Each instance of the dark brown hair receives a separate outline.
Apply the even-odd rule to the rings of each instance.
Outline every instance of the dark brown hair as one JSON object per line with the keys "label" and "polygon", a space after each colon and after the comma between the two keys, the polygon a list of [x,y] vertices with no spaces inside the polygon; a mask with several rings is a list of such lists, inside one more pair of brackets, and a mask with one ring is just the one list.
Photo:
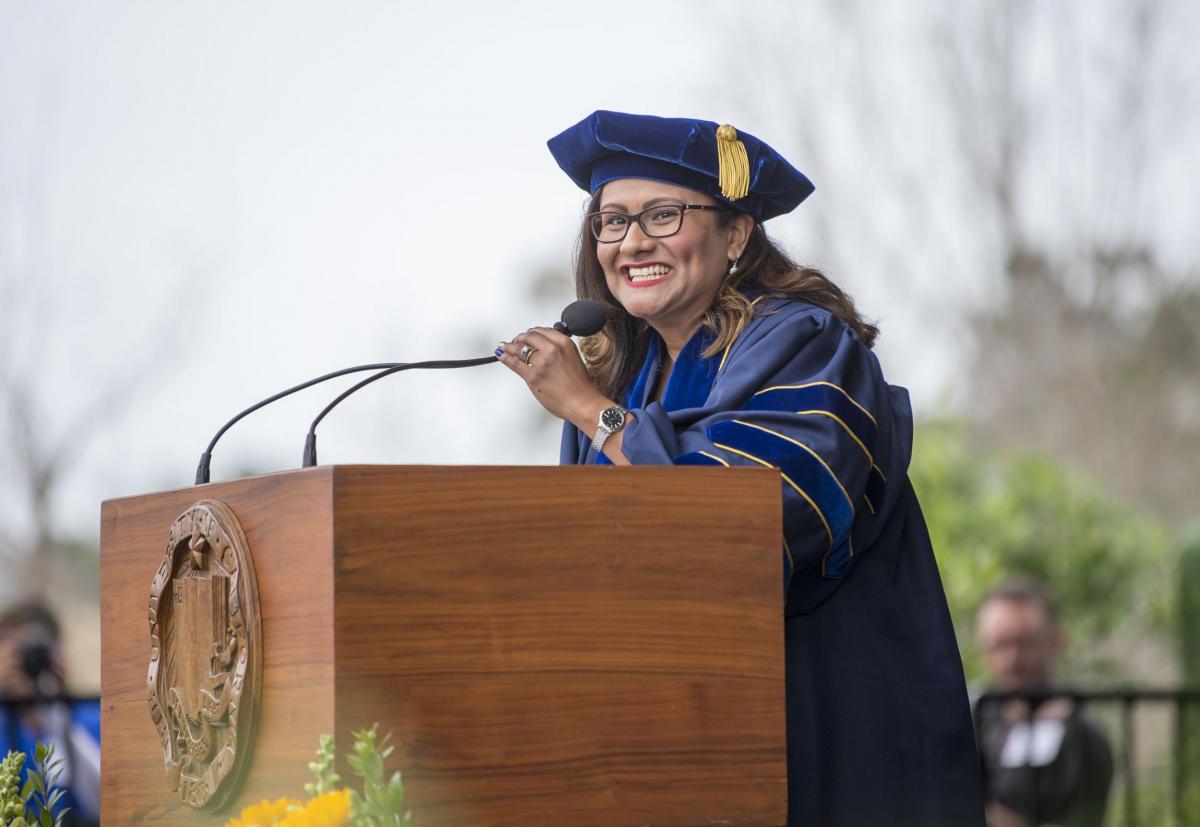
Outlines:
{"label": "dark brown hair", "polygon": [[[879,329],[859,316],[852,298],[818,270],[797,265],[766,233],[761,224],[756,223],[738,264],[737,272],[727,276],[701,323],[713,334],[714,340],[703,355],[710,356],[723,350],[736,339],[756,313],[746,291],[773,296],[799,299],[827,310],[853,329],[867,347],[872,347]],[[593,380],[609,398],[617,399],[634,380],[643,363],[648,345],[649,325],[626,312],[609,290],[597,254],[597,243],[584,216],[576,248],[575,281],[577,298],[595,300],[604,305],[608,314],[608,324],[597,334],[582,340],[581,348]],[[586,213],[598,210],[600,195],[599,190],[588,203]],[[717,226],[724,226],[733,218],[729,213],[718,213]]]}
{"label": "dark brown hair", "polygon": [[60,624],[53,612],[43,603],[37,600],[30,599],[5,608],[0,614],[0,634],[5,634],[12,630],[28,625],[37,625],[42,627],[50,637],[56,640],[60,638]]}

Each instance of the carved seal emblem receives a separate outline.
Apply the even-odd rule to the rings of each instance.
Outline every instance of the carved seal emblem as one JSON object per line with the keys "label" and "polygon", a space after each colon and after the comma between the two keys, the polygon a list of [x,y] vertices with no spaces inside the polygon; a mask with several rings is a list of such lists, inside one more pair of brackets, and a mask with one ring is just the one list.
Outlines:
{"label": "carved seal emblem", "polygon": [[147,682],[149,711],[161,739],[168,781],[188,806],[207,811],[217,810],[236,792],[249,761],[261,689],[262,645],[257,585],[247,542],[233,511],[217,500],[201,500],[180,515],[170,528],[165,555],[152,583],[149,602],[149,619],[152,649]]}

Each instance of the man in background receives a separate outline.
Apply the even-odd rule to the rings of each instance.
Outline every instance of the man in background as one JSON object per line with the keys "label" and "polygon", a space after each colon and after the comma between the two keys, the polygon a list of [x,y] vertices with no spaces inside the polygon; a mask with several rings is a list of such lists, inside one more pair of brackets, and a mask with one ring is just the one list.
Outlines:
{"label": "man in background", "polygon": [[1030,693],[1030,698],[982,699],[977,712],[989,827],[1029,827],[1047,825],[1066,827],[1101,827],[1113,773],[1112,754],[1105,736],[1070,697],[1052,696],[1056,667],[1068,639],[1046,586],[1032,580],[1011,579],[993,588],[983,600],[976,618],[976,635],[992,683],[991,690],[998,693]]}
{"label": "man in background", "polygon": [[63,762],[59,786],[66,791],[62,805],[73,808],[64,823],[71,825],[95,825],[99,818],[99,703],[95,701],[71,701],[63,698],[66,684],[58,621],[50,610],[40,602],[25,602],[0,612],[0,758],[11,750],[26,752],[26,768],[32,764],[35,746],[38,741],[54,745],[56,757]]}

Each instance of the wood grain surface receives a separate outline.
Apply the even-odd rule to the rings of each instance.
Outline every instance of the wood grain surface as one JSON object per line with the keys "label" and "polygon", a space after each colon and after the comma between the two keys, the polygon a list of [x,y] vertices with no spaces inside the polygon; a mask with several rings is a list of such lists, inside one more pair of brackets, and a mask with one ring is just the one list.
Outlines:
{"label": "wood grain surface", "polygon": [[[787,817],[779,476],[766,469],[666,468],[339,466],[276,475],[106,502],[103,507],[102,554],[104,824],[218,824],[246,803],[285,794],[299,797],[320,732],[336,732],[343,753],[351,730],[378,722],[398,746],[390,765],[402,770],[417,825],[783,825]],[[263,702],[257,742],[246,784],[224,815],[202,815],[175,804],[162,770],[162,752],[144,700],[148,645],[146,596],[172,521],[193,502],[209,496],[231,506],[247,534],[258,576],[265,648]]]}
{"label": "wood grain surface", "polygon": [[655,468],[491,468],[339,467],[335,475],[338,734],[376,721],[395,734],[417,825],[781,825],[787,820],[779,476],[764,469]]}
{"label": "wood grain surface", "polygon": [[[334,732],[334,693],[331,468],[302,473],[287,473],[109,501],[102,505],[101,555],[102,713],[102,824],[120,827],[135,824],[172,825],[221,825],[245,804],[289,793],[300,797],[320,732]],[[177,517],[198,499],[220,499],[233,510],[244,530],[256,567],[263,624],[263,684],[258,728],[245,785],[221,814],[201,814],[182,804],[167,783],[159,737],[148,712],[146,681],[150,655],[148,600],[151,582],[166,550],[168,529]]]}

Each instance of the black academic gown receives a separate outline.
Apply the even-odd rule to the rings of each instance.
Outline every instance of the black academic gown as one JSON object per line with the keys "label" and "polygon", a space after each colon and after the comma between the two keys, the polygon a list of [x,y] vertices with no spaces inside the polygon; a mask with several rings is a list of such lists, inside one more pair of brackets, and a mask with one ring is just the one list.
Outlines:
{"label": "black academic gown", "polygon": [[[678,355],[661,401],[647,401],[656,381],[661,343],[653,333],[644,367],[623,401],[635,417],[624,429],[622,451],[632,464],[762,465],[780,469],[783,506],[789,825],[808,827],[976,827],[983,824],[979,768],[961,662],[925,523],[907,475],[913,422],[906,390],[886,384],[876,358],[851,329],[827,311],[800,301],[760,298],[752,321],[726,351],[706,358],[701,354],[711,340],[702,328]],[[564,430],[561,461],[566,464],[609,463],[590,449],[590,439],[568,422]]]}

